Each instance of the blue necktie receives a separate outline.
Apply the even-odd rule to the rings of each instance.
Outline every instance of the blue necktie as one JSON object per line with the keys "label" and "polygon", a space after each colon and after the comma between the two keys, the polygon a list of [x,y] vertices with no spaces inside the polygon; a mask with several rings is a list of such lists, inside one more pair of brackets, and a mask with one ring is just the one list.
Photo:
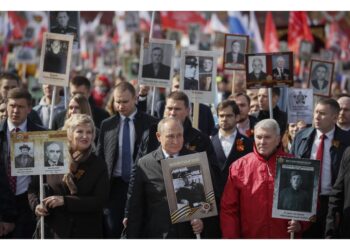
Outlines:
{"label": "blue necktie", "polygon": [[130,120],[127,116],[124,120],[123,132],[122,147],[122,178],[125,182],[129,182],[131,166],[131,161],[130,132],[129,122]]}

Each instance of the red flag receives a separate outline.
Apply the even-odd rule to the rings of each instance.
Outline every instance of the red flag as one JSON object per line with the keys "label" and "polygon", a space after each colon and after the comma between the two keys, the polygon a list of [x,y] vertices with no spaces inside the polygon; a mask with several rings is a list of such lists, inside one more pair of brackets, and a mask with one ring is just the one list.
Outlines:
{"label": "red flag", "polygon": [[28,23],[24,12],[19,12],[9,11],[8,14],[9,19],[11,27],[11,38],[15,40],[20,39],[22,39],[23,35],[23,33]]}
{"label": "red flag", "polygon": [[191,23],[196,23],[200,24],[204,26],[206,22],[205,18],[197,12],[193,11],[175,11],[177,12],[169,11],[168,12],[164,11],[166,12],[161,12],[161,19],[162,29],[167,28],[174,29],[182,31],[186,33],[188,32],[188,24]]}
{"label": "red flag", "polygon": [[305,11],[291,11],[289,16],[288,33],[288,46],[290,50],[297,54],[298,54],[299,50],[300,40],[304,40],[312,42],[314,41],[311,31],[308,25],[308,19],[307,15]]}
{"label": "red flag", "polygon": [[264,43],[265,51],[268,52],[278,52],[279,50],[279,42],[276,27],[271,12],[268,12],[266,18],[265,26]]}

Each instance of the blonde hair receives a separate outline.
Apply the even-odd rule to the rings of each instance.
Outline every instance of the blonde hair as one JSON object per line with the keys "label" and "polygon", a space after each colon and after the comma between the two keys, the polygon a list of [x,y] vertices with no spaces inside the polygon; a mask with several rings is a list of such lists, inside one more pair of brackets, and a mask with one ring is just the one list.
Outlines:
{"label": "blonde hair", "polygon": [[96,130],[95,127],[94,123],[92,119],[89,115],[85,114],[73,114],[71,117],[66,120],[64,125],[63,130],[67,130],[67,136],[70,135],[72,135],[76,128],[81,125],[90,125],[93,135],[93,139],[95,139]]}

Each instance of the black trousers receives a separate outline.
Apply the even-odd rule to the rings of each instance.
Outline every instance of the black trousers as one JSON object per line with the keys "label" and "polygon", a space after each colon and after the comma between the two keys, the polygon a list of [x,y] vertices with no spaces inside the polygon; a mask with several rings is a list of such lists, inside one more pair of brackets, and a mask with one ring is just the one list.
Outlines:
{"label": "black trousers", "polygon": [[110,195],[109,200],[107,206],[104,210],[104,238],[113,239],[119,239],[121,235],[123,228],[124,228],[122,222],[124,218],[124,213],[127,196],[128,187],[129,183],[124,182],[120,177],[112,177],[111,180],[110,191]]}
{"label": "black trousers", "polygon": [[328,204],[329,196],[319,196],[319,204],[318,209],[316,215],[316,222],[312,223],[310,227],[303,233],[302,237],[306,239],[324,239],[325,237],[325,231],[326,219],[328,211]]}
{"label": "black trousers", "polygon": [[31,239],[35,230],[36,225],[36,221],[34,213],[30,208],[29,206],[28,195],[26,191],[25,193],[15,196],[15,202],[18,213],[18,216],[15,221],[15,227],[14,231],[5,236],[4,238],[11,239]]}

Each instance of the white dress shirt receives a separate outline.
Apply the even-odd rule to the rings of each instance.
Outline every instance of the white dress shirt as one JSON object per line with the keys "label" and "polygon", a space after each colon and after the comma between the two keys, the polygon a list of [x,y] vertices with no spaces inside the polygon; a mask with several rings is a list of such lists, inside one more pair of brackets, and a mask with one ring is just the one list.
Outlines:
{"label": "white dress shirt", "polygon": [[170,156],[162,147],[163,156],[164,154],[164,159],[173,158],[174,158],[178,157],[179,153],[172,155],[172,157],[170,157]]}
{"label": "white dress shirt", "polygon": [[[17,176],[16,185],[16,191],[15,195],[19,195],[25,193],[28,189],[29,183],[30,185],[31,180],[30,176]],[[7,120],[7,141],[9,142],[8,145],[8,152],[10,152],[10,134],[13,129],[18,128],[20,129],[20,132],[27,132],[27,120],[26,120],[21,124],[17,127],[8,119]]]}
{"label": "white dress shirt", "polygon": [[[332,145],[332,143],[334,135],[335,128],[332,129],[332,130],[325,134],[327,138],[325,138],[324,143],[324,147],[322,163],[322,175],[320,181],[321,179],[321,187],[320,194],[323,195],[327,195],[331,192],[332,186],[331,182],[332,178],[331,169],[331,163],[330,148]],[[311,159],[316,159],[317,150],[319,145],[321,141],[320,136],[322,135],[322,131],[316,130],[316,134],[312,148],[311,153]]]}
{"label": "white dress shirt", "polygon": [[227,158],[231,150],[235,140],[237,133],[237,131],[236,128],[232,134],[228,136],[224,136],[219,129],[219,131],[218,136],[223,149],[224,153],[226,157]]}
{"label": "white dress shirt", "polygon": [[[124,121],[126,117],[122,115],[120,115],[120,127],[119,132],[118,151],[118,157],[116,165],[113,170],[113,174],[111,174],[115,177],[120,177],[122,174],[122,149],[123,135]],[[129,120],[130,136],[130,142],[131,156],[133,156],[134,150],[134,146],[136,138],[135,128],[134,123],[134,119],[137,112],[137,108],[128,118],[131,120]],[[133,164],[133,157],[131,163]]]}

